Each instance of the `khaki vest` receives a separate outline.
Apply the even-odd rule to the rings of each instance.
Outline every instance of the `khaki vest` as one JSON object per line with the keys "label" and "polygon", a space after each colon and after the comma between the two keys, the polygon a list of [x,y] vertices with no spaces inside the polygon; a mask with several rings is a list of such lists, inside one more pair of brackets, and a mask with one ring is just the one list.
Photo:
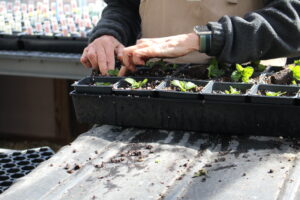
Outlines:
{"label": "khaki vest", "polygon": [[[218,21],[223,15],[234,16],[244,16],[247,12],[255,10],[263,7],[263,0],[141,0],[140,7],[140,14],[142,21],[142,38],[149,38],[162,37],[192,32],[195,25],[205,25],[209,22],[214,21]],[[186,63],[207,63],[209,58],[206,54],[201,54],[198,52],[194,52],[186,56],[171,60],[171,62]]]}

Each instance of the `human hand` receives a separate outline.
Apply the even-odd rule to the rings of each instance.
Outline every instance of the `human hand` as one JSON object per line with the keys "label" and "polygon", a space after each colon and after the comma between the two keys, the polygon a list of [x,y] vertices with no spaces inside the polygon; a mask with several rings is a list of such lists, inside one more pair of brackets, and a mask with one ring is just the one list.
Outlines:
{"label": "human hand", "polygon": [[124,66],[131,71],[135,71],[135,65],[145,65],[145,62],[150,58],[158,57],[161,58],[169,58],[180,57],[185,55],[193,51],[199,50],[199,40],[198,36],[194,33],[190,33],[188,34],[184,34],[167,37],[159,38],[151,38],[138,40],[136,45],[129,47],[125,48],[123,51],[122,61]]}
{"label": "human hand", "polygon": [[99,69],[102,75],[108,75],[108,70],[114,70],[115,66],[115,55],[119,58],[121,58],[124,47],[117,39],[112,36],[106,35],[105,35],[96,39],[85,48],[82,55],[80,60],[82,64],[86,67],[95,69]]}

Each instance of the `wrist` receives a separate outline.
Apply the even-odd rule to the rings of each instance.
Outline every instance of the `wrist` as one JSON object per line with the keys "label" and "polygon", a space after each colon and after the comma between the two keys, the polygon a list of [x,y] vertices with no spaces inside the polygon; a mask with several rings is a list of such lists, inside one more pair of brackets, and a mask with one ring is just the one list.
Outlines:
{"label": "wrist", "polygon": [[211,45],[212,33],[208,26],[195,26],[194,29],[194,33],[198,36],[199,40],[199,44],[198,42],[199,47],[199,51],[202,53],[208,53],[210,51]]}
{"label": "wrist", "polygon": [[188,33],[187,36],[190,42],[189,41],[189,46],[192,52],[193,51],[199,51],[200,49],[199,43],[200,43],[199,37],[196,33],[192,32],[193,33]]}

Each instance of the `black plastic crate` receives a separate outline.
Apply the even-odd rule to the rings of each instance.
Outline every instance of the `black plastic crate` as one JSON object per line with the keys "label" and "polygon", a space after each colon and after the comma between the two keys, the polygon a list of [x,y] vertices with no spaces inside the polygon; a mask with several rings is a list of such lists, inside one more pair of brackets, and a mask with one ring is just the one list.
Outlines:
{"label": "black plastic crate", "polygon": [[87,45],[88,43],[88,39],[86,38],[74,37],[63,37],[49,36],[27,35],[22,35],[20,39],[24,50],[33,51],[57,52],[72,53],[82,53],[84,49]]}
{"label": "black plastic crate", "polygon": [[19,50],[20,48],[20,43],[19,36],[15,35],[12,35],[0,34],[0,50]]}
{"label": "black plastic crate", "polygon": [[13,183],[17,181],[17,179],[22,177],[29,173],[34,169],[42,162],[50,158],[54,153],[49,147],[40,147],[42,148],[37,148],[20,151],[14,150],[8,150],[4,152],[0,152],[0,194],[10,187]]}

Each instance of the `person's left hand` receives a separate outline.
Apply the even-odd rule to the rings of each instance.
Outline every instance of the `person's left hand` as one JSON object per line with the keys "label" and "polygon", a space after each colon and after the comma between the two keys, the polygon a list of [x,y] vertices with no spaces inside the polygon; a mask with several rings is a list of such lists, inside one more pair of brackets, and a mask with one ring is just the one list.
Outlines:
{"label": "person's left hand", "polygon": [[156,58],[154,57],[163,58],[169,58],[180,57],[185,55],[193,51],[199,50],[199,37],[194,33],[190,33],[188,34],[184,34],[167,37],[159,38],[152,38],[142,39],[138,40],[136,45],[128,47],[123,50],[122,61],[124,66],[120,73],[125,73],[126,70],[123,68],[125,67],[131,71],[135,71],[135,65],[145,65],[145,62],[150,58]]}

